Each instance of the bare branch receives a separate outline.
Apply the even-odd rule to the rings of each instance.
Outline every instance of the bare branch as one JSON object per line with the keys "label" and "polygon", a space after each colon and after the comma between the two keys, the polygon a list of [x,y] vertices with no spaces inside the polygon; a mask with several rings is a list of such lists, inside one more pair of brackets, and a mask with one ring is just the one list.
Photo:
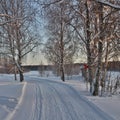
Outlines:
{"label": "bare branch", "polygon": [[120,10],[120,5],[116,5],[111,3],[104,0],[95,0],[98,2],[102,4],[116,9]]}

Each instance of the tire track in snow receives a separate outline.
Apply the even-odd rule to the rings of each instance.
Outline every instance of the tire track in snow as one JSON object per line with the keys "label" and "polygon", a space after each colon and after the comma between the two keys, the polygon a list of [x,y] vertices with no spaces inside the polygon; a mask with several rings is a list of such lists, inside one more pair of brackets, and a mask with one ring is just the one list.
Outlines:
{"label": "tire track in snow", "polygon": [[35,106],[34,110],[36,111],[33,111],[33,119],[31,120],[41,120],[41,116],[42,104],[42,96],[40,88],[38,84],[35,84],[36,88],[35,98],[35,102],[34,105],[35,103],[34,108]]}
{"label": "tire track in snow", "polygon": [[[59,110],[59,106],[57,104],[58,101],[56,99],[55,100],[53,96],[51,96],[51,92],[52,92],[50,88],[48,88],[48,85],[46,86],[47,85],[42,82],[44,81],[37,81],[36,85],[36,89],[38,92],[39,93],[40,91],[40,93],[38,96],[36,93],[37,97],[35,105],[36,103],[36,109],[34,113],[35,113],[34,116],[37,116],[38,112],[40,116],[38,117],[34,117],[34,119],[32,120],[64,120],[61,118],[62,117],[57,115],[58,113],[61,114],[60,112],[62,111]],[[57,113],[55,114],[50,114],[52,113]],[[50,98],[47,97],[49,96]],[[39,89],[38,91],[37,89]]]}
{"label": "tire track in snow", "polygon": [[[70,111],[67,105],[64,100],[64,98],[62,98],[57,90],[47,82],[48,83],[44,83],[48,85],[47,86],[50,92],[52,92],[52,95],[54,96],[52,96],[55,102],[55,106],[53,107],[57,106],[59,111],[61,111],[59,113],[59,117],[57,117],[61,120],[67,120],[66,119],[70,120],[74,120],[74,116],[73,118],[72,113],[69,113]],[[77,116],[75,113],[73,114],[76,116]],[[61,115],[61,119],[60,118]]]}
{"label": "tire track in snow", "polygon": [[[63,120],[62,115],[62,110],[61,112],[60,107],[58,103],[59,102],[60,104],[60,100],[58,98],[57,100],[57,95],[54,93],[53,93],[52,89],[48,88],[50,87],[42,84],[40,87],[41,87],[41,91],[43,96],[42,95],[43,99],[42,105],[43,103],[43,105],[41,113],[41,120],[54,120],[52,119],[57,120]],[[51,94],[52,92],[54,95],[54,96]]]}
{"label": "tire track in snow", "polygon": [[36,85],[34,84],[32,84],[28,82],[27,85],[26,90],[25,90],[23,99],[20,105],[13,116],[11,120],[33,120],[34,119],[35,111],[36,107],[35,109],[36,104],[35,106],[36,94]]}
{"label": "tire track in snow", "polygon": [[[59,109],[61,109],[62,116],[62,120],[76,120],[74,119],[79,120],[90,120],[90,119],[88,116],[88,118],[83,115],[84,111],[85,113],[86,111],[81,110],[81,114],[80,111],[76,111],[77,106],[79,109],[80,107],[80,105],[78,101],[75,101],[75,98],[70,99],[66,97],[65,95],[66,99],[62,96],[69,93],[68,92],[72,90],[70,88],[69,91],[65,89],[67,88],[65,87],[69,88],[69,87],[65,85],[66,86],[61,87],[61,85],[62,85],[64,84],[60,84],[60,87],[61,88],[59,89],[58,90],[59,86],[57,83],[58,86],[55,88],[55,85],[52,85],[48,82],[44,83],[47,84],[51,92],[53,92],[54,96],[58,97],[57,98],[56,103],[60,104],[61,102],[61,105],[59,105]],[[62,90],[64,91],[60,92],[60,90],[61,89]],[[91,120],[94,120],[93,117]],[[59,99],[59,103],[58,101]],[[60,94],[61,93],[63,94]]]}
{"label": "tire track in snow", "polygon": [[[49,102],[44,100],[46,104],[47,103],[50,103],[45,106],[47,106],[48,107],[41,110],[46,113],[43,114],[45,115],[43,115],[41,120],[52,120],[54,118],[56,120],[75,120],[76,117],[76,120],[84,120],[84,116],[85,118],[85,120],[87,120],[85,116],[82,115],[82,113],[80,117],[75,113],[77,112],[73,109],[73,105],[70,101],[69,103],[68,100],[64,100],[64,98],[61,98],[63,97],[59,94],[58,89],[57,91],[55,87],[54,89],[54,85],[52,86],[47,82],[43,83],[45,82],[41,82],[44,84],[41,85],[43,94],[44,95],[46,94],[46,93],[44,92],[48,92],[47,93],[47,95],[48,96],[43,96],[44,99],[47,99],[48,98],[52,100],[49,100],[53,102]],[[54,112],[55,115],[53,118],[52,114],[54,114],[51,112]],[[55,109],[55,107],[57,108],[56,111],[53,110],[53,111],[52,110],[53,109]],[[45,91],[45,89],[46,88],[50,90],[46,91]],[[49,111],[49,108],[51,107],[51,110],[51,111]],[[59,113],[58,116],[60,117],[55,116],[57,115],[57,113]],[[49,105],[50,104],[54,104],[51,106]],[[51,114],[51,115],[48,113],[50,112],[52,113]],[[54,105],[55,105],[54,108],[53,105]],[[54,102],[55,104],[52,103]],[[52,119],[51,117],[52,116]]]}
{"label": "tire track in snow", "polygon": [[112,120],[112,118],[110,117],[105,117],[105,114],[92,104],[92,105],[79,95],[77,91],[71,87],[67,85],[57,82],[46,80],[37,80],[38,84],[40,85],[43,101],[41,102],[42,106],[41,115],[41,120],[53,120],[54,117],[54,120],[96,120],[97,117],[97,120]]}
{"label": "tire track in snow", "polygon": [[113,120],[113,119],[109,117],[106,117],[104,116],[108,114],[105,114],[96,107],[81,96],[75,89],[70,86],[63,83],[50,80],[43,80],[39,78],[36,78],[32,77],[32,79],[28,82],[34,84],[35,89],[34,92],[34,104],[32,108],[32,114],[30,118],[28,119],[23,119],[26,120]]}
{"label": "tire track in snow", "polygon": [[[69,110],[71,110],[73,111],[69,111],[72,117],[70,117],[74,120],[76,117],[76,120],[96,120],[97,117],[97,120],[112,120],[114,119],[110,117],[98,108],[93,104],[88,101],[88,100],[84,98],[72,87],[68,85],[63,84],[59,85],[56,81],[55,83],[57,85],[52,85],[53,87],[59,95],[61,98],[61,99],[65,104]],[[63,92],[66,96],[66,97],[63,96]],[[54,83],[50,83],[49,82],[47,83],[52,84]],[[77,117],[76,115],[77,113]],[[62,92],[59,92],[60,91]]]}
{"label": "tire track in snow", "polygon": [[8,114],[8,115],[5,120],[12,120],[12,118],[16,112],[17,110],[20,106],[23,100],[23,99],[25,92],[27,84],[27,82],[24,82],[24,85],[22,89],[22,93],[19,99],[19,101],[15,108],[12,112],[13,113]]}

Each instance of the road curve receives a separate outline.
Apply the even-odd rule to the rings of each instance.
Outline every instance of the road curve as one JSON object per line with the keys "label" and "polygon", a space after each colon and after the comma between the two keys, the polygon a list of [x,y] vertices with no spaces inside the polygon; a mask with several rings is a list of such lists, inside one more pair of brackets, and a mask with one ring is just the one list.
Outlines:
{"label": "road curve", "polygon": [[[25,93],[24,98],[20,107],[16,112],[11,120],[55,120],[113,120],[113,118],[112,118],[103,112],[93,104],[86,99],[82,96],[74,89],[70,86],[60,82],[44,79],[37,78],[33,77],[29,77],[29,80],[27,81],[27,85]],[[21,116],[20,118],[18,117]]]}

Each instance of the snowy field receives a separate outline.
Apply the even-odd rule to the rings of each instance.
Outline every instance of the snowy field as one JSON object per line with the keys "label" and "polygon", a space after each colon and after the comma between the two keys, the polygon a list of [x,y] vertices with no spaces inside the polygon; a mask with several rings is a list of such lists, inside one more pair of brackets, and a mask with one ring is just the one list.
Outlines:
{"label": "snowy field", "polygon": [[20,98],[22,94],[23,90],[23,86],[25,85],[24,83],[20,83],[13,80],[13,76],[11,75],[3,74],[5,75],[0,75],[0,120],[4,120],[11,111],[13,111],[19,102],[20,100]]}
{"label": "snowy field", "polygon": [[40,77],[39,73],[35,71],[31,71],[33,72],[25,73],[25,82],[21,83],[18,81],[14,81],[14,79],[13,75],[3,74],[5,75],[0,75],[0,120],[120,120],[120,95],[107,97],[94,97],[90,95],[88,91],[86,91],[86,85],[83,80],[84,79],[80,76],[73,76],[67,80],[63,83],[60,79],[59,77],[54,77],[52,73],[49,74],[49,77]]}

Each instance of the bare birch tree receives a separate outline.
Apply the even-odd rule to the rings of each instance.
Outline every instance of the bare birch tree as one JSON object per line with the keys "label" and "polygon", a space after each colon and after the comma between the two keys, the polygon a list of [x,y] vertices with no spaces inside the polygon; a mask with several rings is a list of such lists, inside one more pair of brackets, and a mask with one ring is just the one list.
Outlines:
{"label": "bare birch tree", "polygon": [[53,57],[53,61],[57,60],[56,63],[57,64],[61,74],[61,78],[64,82],[65,80],[65,70],[64,65],[68,63],[71,60],[69,59],[73,59],[73,57],[77,49],[77,45],[74,39],[74,34],[70,31],[72,30],[67,24],[69,18],[67,12],[69,13],[67,5],[68,4],[66,3],[70,1],[62,1],[63,2],[58,2],[55,4],[50,5],[47,12],[49,13],[48,18],[48,28],[50,31],[50,39],[52,44],[47,44],[48,47],[45,48],[48,48],[47,51],[52,52],[49,56],[49,58],[51,54],[55,56],[56,57],[55,59],[52,55],[51,57]]}
{"label": "bare birch tree", "polygon": [[1,0],[0,9],[3,13],[3,17],[1,19],[2,23],[5,21],[5,22],[6,23],[1,25],[2,29],[4,29],[5,33],[4,36],[3,36],[8,43],[8,48],[10,56],[12,56],[13,61],[19,72],[20,78],[21,83],[24,79],[23,75],[22,62],[23,57],[34,49],[38,44],[37,37],[33,31],[30,29],[32,28],[31,26],[33,22],[35,15],[36,9],[34,9],[34,5],[32,6],[33,3],[29,2],[31,1],[23,0],[5,0],[7,1]]}

